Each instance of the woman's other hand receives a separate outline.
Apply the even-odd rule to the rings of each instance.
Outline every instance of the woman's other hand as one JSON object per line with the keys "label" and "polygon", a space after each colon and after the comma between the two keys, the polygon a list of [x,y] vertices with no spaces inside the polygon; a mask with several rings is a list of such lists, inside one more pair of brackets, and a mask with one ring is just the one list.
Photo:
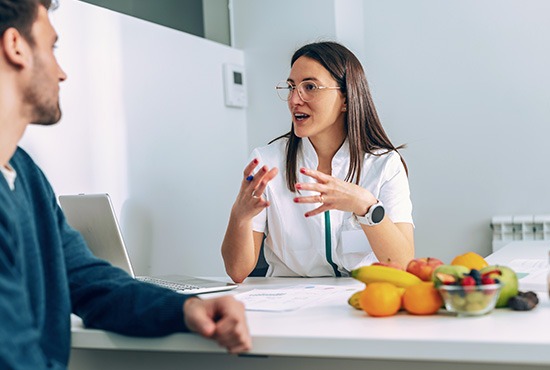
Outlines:
{"label": "woman's other hand", "polygon": [[371,192],[355,184],[344,181],[316,170],[301,168],[300,172],[305,175],[315,179],[317,183],[296,183],[296,191],[301,190],[314,191],[320,193],[317,195],[297,197],[293,200],[297,203],[321,203],[321,206],[309,212],[305,213],[305,217],[311,217],[329,210],[334,209],[354,213],[361,216],[367,213],[368,209],[378,201]]}
{"label": "woman's other hand", "polygon": [[240,190],[238,194],[232,210],[233,215],[240,219],[251,219],[271,204],[265,198],[263,194],[268,184],[278,173],[278,169],[274,168],[270,169],[264,165],[254,174],[252,173],[259,163],[258,159],[254,159],[245,167],[243,174],[243,178]]}

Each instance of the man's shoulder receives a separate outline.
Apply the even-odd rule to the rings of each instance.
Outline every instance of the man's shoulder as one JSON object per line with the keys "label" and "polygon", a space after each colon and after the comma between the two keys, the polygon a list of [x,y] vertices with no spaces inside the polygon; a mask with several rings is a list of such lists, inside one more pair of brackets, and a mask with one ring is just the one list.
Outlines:
{"label": "man's shoulder", "polygon": [[[46,189],[50,189],[51,187],[47,178],[41,168],[37,165],[29,154],[25,150],[20,147],[19,146],[11,159],[10,164],[15,170],[17,174],[17,178],[26,187],[31,187],[35,191],[39,188]],[[30,188],[26,189],[30,192]]]}
{"label": "man's shoulder", "polygon": [[15,152],[10,161],[11,165],[15,164],[22,165],[28,167],[36,167],[35,163],[29,154],[22,148],[18,146]]}

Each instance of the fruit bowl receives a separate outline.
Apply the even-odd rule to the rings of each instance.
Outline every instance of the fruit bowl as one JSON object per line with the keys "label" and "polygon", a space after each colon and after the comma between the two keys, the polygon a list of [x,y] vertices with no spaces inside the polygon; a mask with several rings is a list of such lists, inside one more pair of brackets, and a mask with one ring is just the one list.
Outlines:
{"label": "fruit bowl", "polygon": [[461,316],[477,316],[486,314],[490,312],[494,309],[500,293],[501,284],[489,284],[487,285],[461,286],[459,285],[440,285],[439,291],[444,301],[446,309],[450,312],[454,312]]}

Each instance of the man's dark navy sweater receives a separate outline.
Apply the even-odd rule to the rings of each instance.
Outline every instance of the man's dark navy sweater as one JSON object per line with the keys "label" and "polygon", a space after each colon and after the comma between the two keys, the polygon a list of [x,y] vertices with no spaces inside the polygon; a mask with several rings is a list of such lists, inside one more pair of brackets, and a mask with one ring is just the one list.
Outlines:
{"label": "man's dark navy sweater", "polygon": [[66,368],[70,351],[70,312],[79,315],[87,327],[103,329],[127,335],[144,336],[160,336],[187,330],[184,324],[182,307],[185,297],[174,292],[136,281],[123,271],[92,255],[80,234],[70,227],[57,203],[55,195],[43,173],[23,150],[19,147],[9,163],[17,173],[14,191],[10,189],[4,177],[0,175],[0,369],[21,369]]}

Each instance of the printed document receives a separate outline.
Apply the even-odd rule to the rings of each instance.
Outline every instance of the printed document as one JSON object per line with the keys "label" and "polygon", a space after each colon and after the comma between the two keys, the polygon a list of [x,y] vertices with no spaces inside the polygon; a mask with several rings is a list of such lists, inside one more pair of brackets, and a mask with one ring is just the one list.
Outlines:
{"label": "printed document", "polygon": [[522,290],[547,291],[548,287],[547,279],[548,271],[548,263],[546,260],[538,259],[514,259],[507,265],[516,272]]}
{"label": "printed document", "polygon": [[301,284],[293,286],[281,288],[267,289],[255,289],[235,295],[234,297],[242,302],[248,311],[292,311],[308,305],[318,303],[325,299],[342,295],[346,299],[354,292],[358,290],[356,286],[335,286],[307,284]]}

